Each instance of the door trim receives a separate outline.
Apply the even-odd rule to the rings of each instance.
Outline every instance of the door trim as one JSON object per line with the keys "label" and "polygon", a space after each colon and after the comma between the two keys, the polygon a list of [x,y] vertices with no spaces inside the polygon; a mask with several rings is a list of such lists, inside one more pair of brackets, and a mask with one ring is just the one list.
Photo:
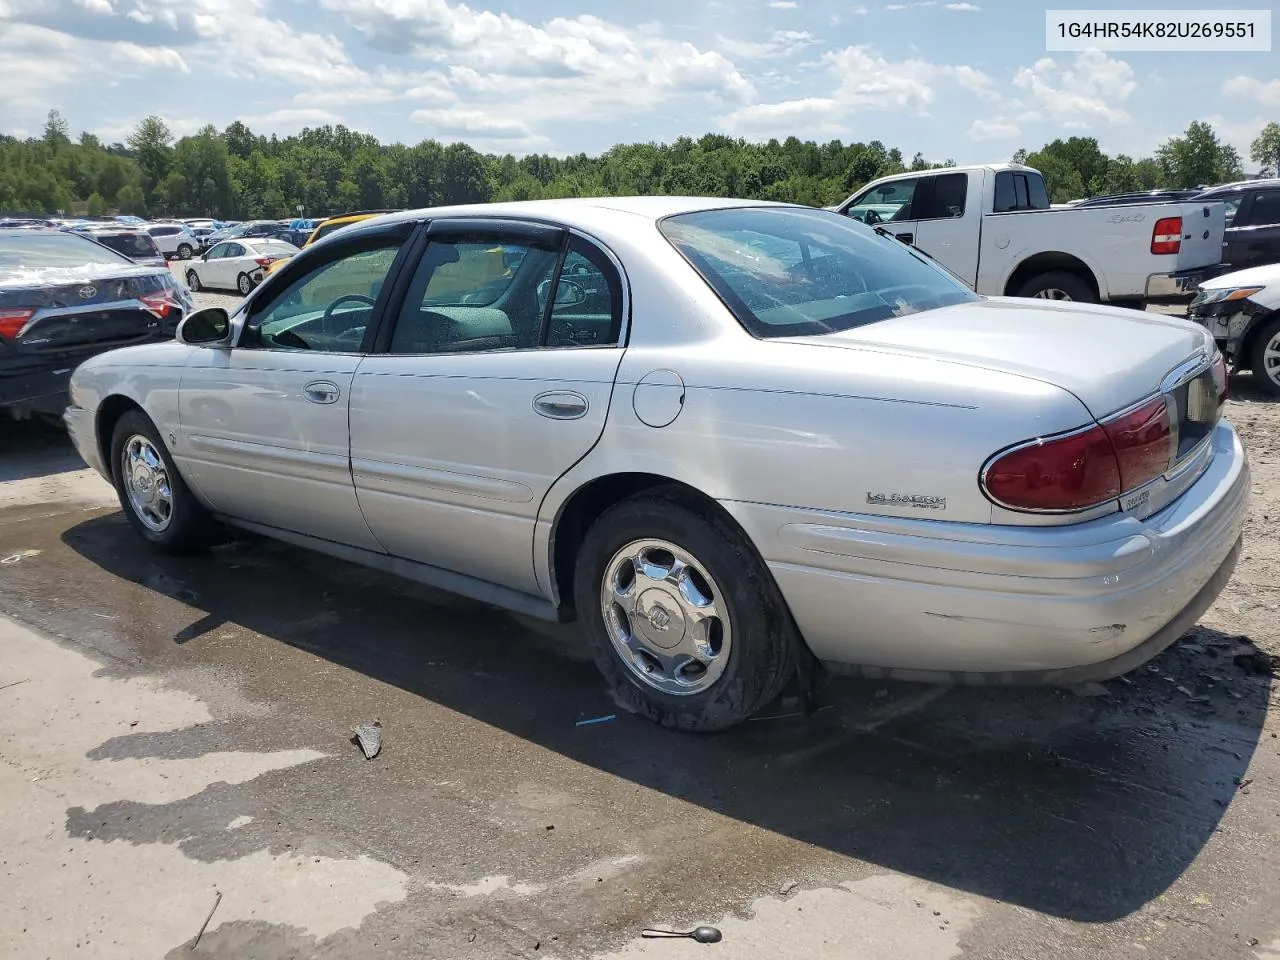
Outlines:
{"label": "door trim", "polygon": [[225,524],[420,583],[497,607],[545,621],[565,623],[571,620],[567,608],[559,607],[543,597],[538,597],[438,567],[386,554],[382,554],[249,521],[243,521],[215,512],[214,517]]}

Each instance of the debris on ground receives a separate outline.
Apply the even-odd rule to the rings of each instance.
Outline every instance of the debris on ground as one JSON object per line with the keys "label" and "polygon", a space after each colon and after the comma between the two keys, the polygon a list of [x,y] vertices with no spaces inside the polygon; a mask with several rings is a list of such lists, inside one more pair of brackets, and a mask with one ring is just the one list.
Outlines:
{"label": "debris on ground", "polygon": [[1250,674],[1262,676],[1280,676],[1280,658],[1267,654],[1260,650],[1247,637],[1236,638],[1237,642],[1232,648],[1230,654],[1235,665],[1245,672]]}
{"label": "debris on ground", "polygon": [[216,894],[214,902],[208,914],[196,935],[191,947],[192,950],[195,950],[203,934],[207,928],[223,896],[220,890]]}
{"label": "debris on ground", "polygon": [[691,931],[686,932],[652,929],[644,929],[641,934],[643,938],[685,938],[692,939],[698,942],[707,944],[720,942],[722,935],[720,930],[712,926],[702,925]]}
{"label": "debris on ground", "polygon": [[362,750],[366,759],[373,759],[380,752],[382,736],[381,734],[382,726],[379,720],[376,719],[370,723],[364,723],[352,728],[353,732],[352,742],[357,743]]}
{"label": "debris on ground", "polygon": [[798,887],[798,881],[787,881],[782,884],[779,889],[779,895],[785,897]]}
{"label": "debris on ground", "polygon": [[592,725],[612,721],[616,719],[616,715],[614,714],[577,721],[575,725],[578,726]]}

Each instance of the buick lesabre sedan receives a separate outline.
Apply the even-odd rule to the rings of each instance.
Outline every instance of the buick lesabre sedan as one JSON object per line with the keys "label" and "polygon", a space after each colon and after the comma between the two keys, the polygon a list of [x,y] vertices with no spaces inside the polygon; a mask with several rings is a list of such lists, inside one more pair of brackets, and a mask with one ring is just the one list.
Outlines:
{"label": "buick lesabre sedan", "polygon": [[232,315],[210,308],[187,316],[173,343],[114,350],[75,371],[66,421],[83,458],[116,485],[124,512],[140,536],[166,553],[201,549],[229,525],[255,531],[532,615],[582,622],[606,679],[636,711],[688,731],[723,729],[753,714],[817,662],[908,680],[1062,684],[1117,676],[1157,654],[1194,623],[1224,586],[1238,558],[1249,483],[1246,453],[1223,413],[1225,365],[1207,331],[1186,321],[1097,306],[979,297],[921,252],[831,211],[745,201],[649,197],[455,207],[393,214],[353,226],[293,257]]}

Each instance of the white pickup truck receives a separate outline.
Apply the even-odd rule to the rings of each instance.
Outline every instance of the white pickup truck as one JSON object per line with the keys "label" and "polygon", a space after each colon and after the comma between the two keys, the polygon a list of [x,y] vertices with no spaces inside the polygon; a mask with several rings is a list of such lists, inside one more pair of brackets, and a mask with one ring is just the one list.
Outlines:
{"label": "white pickup truck", "polygon": [[1226,206],[1219,202],[1163,202],[1080,208],[1051,206],[1041,173],[1017,164],[994,164],[907,173],[875,180],[833,209],[877,227],[929,254],[982,294],[1111,303],[1140,309],[1148,302],[1190,300],[1198,284],[1220,272]]}

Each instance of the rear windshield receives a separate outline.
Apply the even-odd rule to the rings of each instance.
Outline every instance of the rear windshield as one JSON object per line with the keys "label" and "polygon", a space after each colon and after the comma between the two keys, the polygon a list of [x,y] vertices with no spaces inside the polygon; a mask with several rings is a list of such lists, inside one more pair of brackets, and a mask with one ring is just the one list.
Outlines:
{"label": "rear windshield", "polygon": [[69,233],[60,232],[47,234],[33,233],[21,235],[0,235],[0,267],[17,268],[72,267],[88,264],[100,264],[114,266],[132,263],[129,259],[86,238]]}
{"label": "rear windshield", "polygon": [[93,235],[93,239],[119,253],[134,260],[152,258],[161,256],[154,242],[148,234],[115,234]]}
{"label": "rear windshield", "polygon": [[841,331],[890,318],[980,299],[956,277],[896,239],[884,237],[857,221],[827,211],[785,207],[750,207],[718,210],[672,216],[661,221],[660,230],[686,258],[750,333],[758,337],[808,336]]}
{"label": "rear windshield", "polygon": [[300,252],[297,247],[287,242],[275,240],[259,240],[250,244],[256,252],[266,255],[279,256],[284,256]]}
{"label": "rear windshield", "polygon": [[348,222],[332,222],[323,224],[317,228],[313,238],[317,241],[346,226],[350,226],[354,222],[359,221],[352,221]]}

